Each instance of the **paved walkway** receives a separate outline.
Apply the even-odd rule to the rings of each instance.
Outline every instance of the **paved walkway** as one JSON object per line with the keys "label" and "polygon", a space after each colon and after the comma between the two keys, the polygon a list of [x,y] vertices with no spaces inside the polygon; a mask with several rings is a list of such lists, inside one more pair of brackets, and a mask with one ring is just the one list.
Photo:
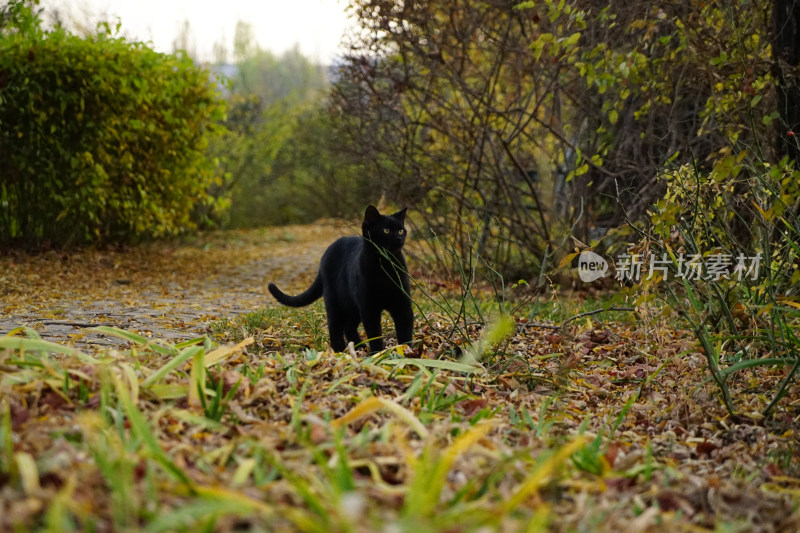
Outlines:
{"label": "paved walkway", "polygon": [[34,255],[15,253],[0,257],[0,336],[22,325],[34,329],[46,340],[79,345],[112,346],[122,344],[118,339],[91,332],[90,327],[100,325],[116,326],[145,336],[178,341],[204,334],[213,321],[276,304],[267,291],[267,283],[274,281],[287,290],[302,290],[311,282],[323,250],[337,237],[354,233],[355,229],[338,222],[243,231],[219,232],[196,238],[187,243],[155,243],[119,251],[80,250],[75,252],[49,252]]}

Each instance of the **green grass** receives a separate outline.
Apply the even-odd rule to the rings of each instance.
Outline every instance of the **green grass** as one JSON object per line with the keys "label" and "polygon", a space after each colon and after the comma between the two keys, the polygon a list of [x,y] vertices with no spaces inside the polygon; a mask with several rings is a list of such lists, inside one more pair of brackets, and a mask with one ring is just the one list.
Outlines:
{"label": "green grass", "polygon": [[[608,371],[625,372],[624,355],[641,332],[590,317],[570,325],[561,342],[544,339],[552,332],[510,327],[501,320],[465,325],[471,348],[462,342],[462,354],[473,350],[473,360],[463,360],[450,349],[462,339],[440,307],[423,301],[417,330],[427,346],[423,359],[408,359],[391,349],[373,356],[330,353],[321,304],[304,309],[270,308],[213,324],[214,336],[173,344],[108,327],[100,331],[127,341],[128,347],[109,352],[80,350],[43,341],[31,330],[20,329],[0,339],[0,387],[9,392],[0,397],[0,481],[5,484],[4,500],[16,509],[33,497],[43,502],[38,512],[14,516],[13,528],[29,531],[142,530],[149,531],[380,531],[392,525],[401,531],[486,530],[621,531],[647,511],[668,478],[673,491],[690,491],[695,465],[718,468],[711,457],[683,464],[670,460],[675,433],[641,426],[642,421],[672,416],[662,405],[648,403],[647,393],[654,388],[688,403],[689,393],[675,377],[671,390],[666,378],[683,359],[641,355],[656,371],[652,380],[620,380],[612,386]],[[762,466],[773,461],[789,475],[797,475],[793,446],[778,429],[756,459],[759,471],[744,465],[735,474],[758,484]],[[562,362],[581,347],[566,340],[586,324],[615,330],[620,342],[589,354],[576,366],[564,370]],[[697,527],[703,520],[658,510],[658,520],[667,526]],[[66,401],[59,406],[53,397],[37,404],[35,390],[50,391]],[[568,311],[592,310],[609,302],[588,302]],[[728,509],[725,516],[710,519],[735,524],[739,518]],[[624,492],[609,491],[605,483],[630,484]],[[19,424],[20,409],[32,412],[28,422]],[[715,414],[714,399],[699,408]],[[535,310],[518,308],[517,320]],[[501,308],[485,304],[486,317]],[[626,459],[613,463],[619,449]]]}
{"label": "green grass", "polygon": [[[240,342],[246,338],[253,336],[265,339],[266,345],[290,351],[301,351],[308,348],[323,350],[327,344],[327,324],[322,302],[317,302],[306,308],[294,308],[282,306],[266,308],[256,311],[243,314],[232,320],[227,318],[210,323],[210,331],[217,340]],[[276,339],[275,343],[268,344],[270,339]]]}

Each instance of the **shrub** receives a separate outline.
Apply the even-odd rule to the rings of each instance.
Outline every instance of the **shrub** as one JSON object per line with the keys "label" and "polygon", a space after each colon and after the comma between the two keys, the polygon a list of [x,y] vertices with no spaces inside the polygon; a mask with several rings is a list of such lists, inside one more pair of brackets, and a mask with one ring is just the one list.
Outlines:
{"label": "shrub", "polygon": [[[249,192],[263,201],[260,215],[254,212],[250,223],[275,224],[307,223],[323,217],[352,217],[362,210],[365,199],[377,197],[375,190],[370,187],[368,170],[362,165],[354,163],[342,157],[336,135],[336,126],[323,107],[324,101],[311,103],[304,109],[297,108],[290,110],[295,116],[286,118],[291,129],[276,149],[263,189],[253,188]],[[258,208],[258,204],[242,199],[239,208],[242,213],[248,208]],[[262,206],[273,206],[268,211]]]}
{"label": "shrub", "polygon": [[720,158],[708,173],[695,167],[683,166],[664,173],[667,191],[652,213],[652,225],[646,240],[654,260],[669,265],[662,275],[653,278],[653,282],[662,282],[667,301],[683,318],[698,339],[712,377],[719,387],[724,404],[731,413],[735,412],[737,398],[731,395],[729,380],[741,377],[744,369],[753,373],[756,392],[771,400],[762,413],[769,415],[796,380],[800,362],[800,267],[800,216],[797,199],[800,192],[800,173],[786,157],[777,164],[771,165],[752,157],[748,149]]}
{"label": "shrub", "polygon": [[46,241],[62,244],[78,242],[129,240],[174,233],[195,225],[192,216],[204,204],[215,202],[207,192],[218,179],[204,149],[217,132],[225,107],[208,72],[194,64],[186,55],[162,55],[142,44],[115,37],[110,28],[85,38],[72,35],[62,28],[45,31],[31,9],[16,2],[6,9],[5,26],[0,28],[0,207],[0,243],[36,245]]}

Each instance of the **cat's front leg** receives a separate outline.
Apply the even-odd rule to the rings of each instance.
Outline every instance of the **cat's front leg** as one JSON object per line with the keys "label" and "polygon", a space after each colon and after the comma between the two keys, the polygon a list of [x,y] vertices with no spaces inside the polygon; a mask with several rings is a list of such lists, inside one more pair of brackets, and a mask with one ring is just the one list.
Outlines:
{"label": "cat's front leg", "polygon": [[397,308],[389,311],[395,324],[395,327],[398,345],[407,344],[409,346],[413,338],[413,327],[414,319],[412,307],[410,302],[406,305],[402,305]]}
{"label": "cat's front leg", "polygon": [[382,332],[380,311],[364,312],[363,315],[363,322],[366,335],[369,342],[370,352],[374,353],[384,349],[384,342]]}

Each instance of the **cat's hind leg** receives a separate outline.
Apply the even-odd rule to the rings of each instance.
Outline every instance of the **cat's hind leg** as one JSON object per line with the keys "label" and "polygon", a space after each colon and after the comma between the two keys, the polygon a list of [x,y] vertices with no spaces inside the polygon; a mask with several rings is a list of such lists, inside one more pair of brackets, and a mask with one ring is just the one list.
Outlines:
{"label": "cat's hind leg", "polygon": [[328,326],[331,346],[334,352],[343,352],[346,347],[343,324],[336,320],[332,320],[329,316],[328,321]]}
{"label": "cat's hind leg", "polygon": [[346,344],[344,336],[345,328],[345,322],[339,309],[337,309],[335,305],[331,305],[326,299],[326,306],[327,320],[331,347],[336,352],[342,352],[346,348]]}

